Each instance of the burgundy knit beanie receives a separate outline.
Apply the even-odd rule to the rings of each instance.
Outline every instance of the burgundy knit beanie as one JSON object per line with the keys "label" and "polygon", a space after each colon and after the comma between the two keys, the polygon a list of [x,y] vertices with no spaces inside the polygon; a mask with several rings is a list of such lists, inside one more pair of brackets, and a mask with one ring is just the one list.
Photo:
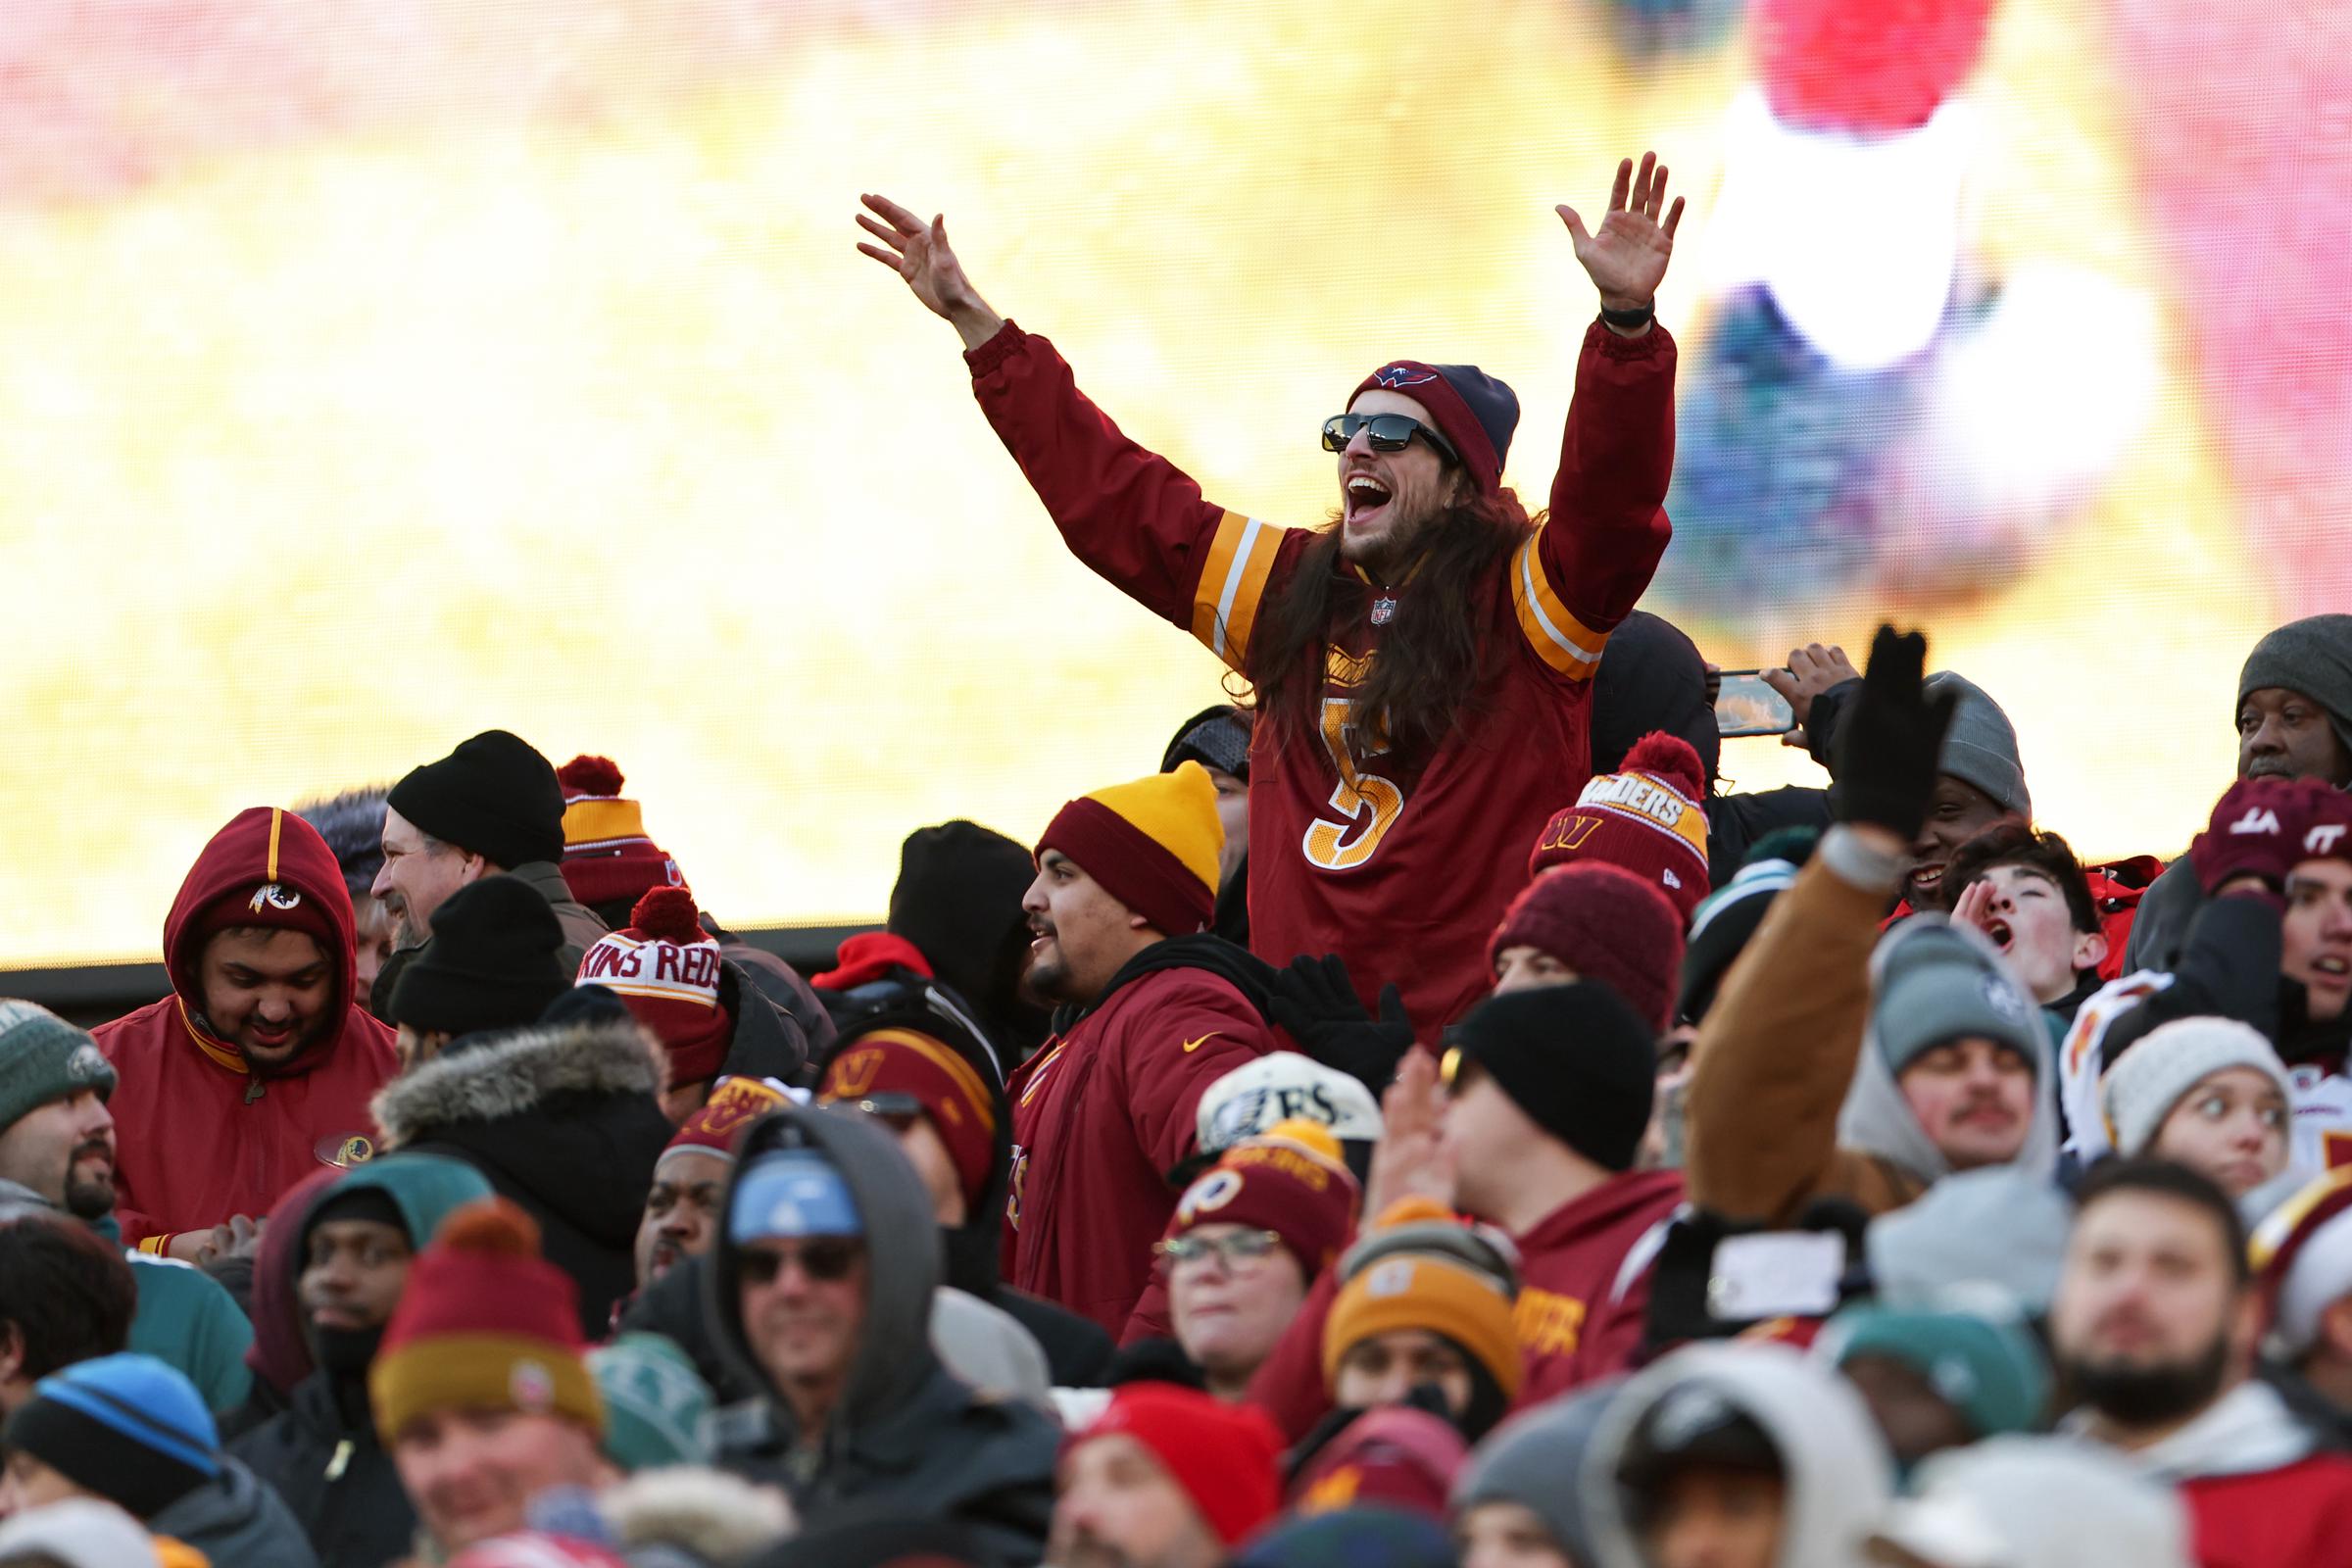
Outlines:
{"label": "burgundy knit beanie", "polygon": [[1580,977],[1607,984],[1661,1034],[1669,1025],[1684,950],[1682,918],[1663,891],[1623,866],[1587,858],[1555,866],[1539,874],[1509,906],[1490,945],[1491,962],[1513,947],[1531,946],[1574,969]]}

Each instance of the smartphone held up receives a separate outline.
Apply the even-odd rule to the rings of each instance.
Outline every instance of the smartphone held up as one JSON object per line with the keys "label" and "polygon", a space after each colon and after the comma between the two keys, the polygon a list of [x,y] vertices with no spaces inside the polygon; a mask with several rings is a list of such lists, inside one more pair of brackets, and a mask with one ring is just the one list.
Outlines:
{"label": "smartphone held up", "polygon": [[1787,734],[1797,726],[1794,714],[1787,699],[1763,681],[1761,669],[1722,671],[1714,708],[1719,734],[1726,738]]}

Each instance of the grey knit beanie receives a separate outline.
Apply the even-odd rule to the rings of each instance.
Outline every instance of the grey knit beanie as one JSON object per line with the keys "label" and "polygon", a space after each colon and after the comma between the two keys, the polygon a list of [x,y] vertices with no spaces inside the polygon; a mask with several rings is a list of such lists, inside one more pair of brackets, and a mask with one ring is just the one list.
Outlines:
{"label": "grey knit beanie", "polygon": [[1455,1517],[1481,1503],[1506,1501],[1523,1505],[1539,1517],[1572,1564],[1597,1561],[1579,1479],[1603,1417],[1624,1386],[1624,1378],[1614,1378],[1538,1405],[1502,1426],[1477,1446],[1454,1483],[1450,1504]]}
{"label": "grey knit beanie", "polygon": [[0,1132],[42,1105],[90,1089],[109,1099],[119,1079],[90,1035],[35,1004],[16,999],[0,999]]}
{"label": "grey knit beanie", "polygon": [[1994,949],[1972,930],[1956,926],[1940,915],[1921,914],[1902,921],[1880,940],[1878,988],[1873,1006],[1873,1027],[1890,1073],[1897,1077],[1918,1057],[1938,1046],[1961,1038],[1980,1037],[2007,1047],[2041,1071],[2048,1038],[2039,1011]]}
{"label": "grey knit beanie", "polygon": [[1927,677],[1922,687],[1928,695],[1956,691],[1959,701],[1938,757],[1938,772],[1957,778],[1983,792],[2006,811],[2031,819],[2032,808],[2016,733],[2003,709],[1979,687],[1956,672],[1942,671]]}
{"label": "grey knit beanie", "polygon": [[2312,616],[2278,627],[2259,641],[2244,663],[2238,685],[2238,704],[2255,689],[2283,689],[2299,693],[2324,708],[2343,748],[2352,755],[2352,613],[2330,613]]}
{"label": "grey knit beanie", "polygon": [[2127,1156],[2145,1153],[2168,1115],[2202,1079],[2232,1066],[2250,1068],[2266,1075],[2291,1106],[2294,1087],[2269,1039],[2246,1023],[2214,1015],[2176,1019],[2151,1031],[2110,1065],[2101,1080],[2101,1104],[2118,1151]]}

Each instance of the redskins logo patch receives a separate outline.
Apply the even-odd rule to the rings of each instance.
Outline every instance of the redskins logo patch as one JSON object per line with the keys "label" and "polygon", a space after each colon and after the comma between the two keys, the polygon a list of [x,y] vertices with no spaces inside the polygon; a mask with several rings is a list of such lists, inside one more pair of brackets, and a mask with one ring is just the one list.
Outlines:
{"label": "redskins logo patch", "polygon": [[249,909],[258,914],[270,908],[288,912],[299,908],[302,903],[302,896],[299,891],[276,883],[268,883],[258,888],[249,901]]}

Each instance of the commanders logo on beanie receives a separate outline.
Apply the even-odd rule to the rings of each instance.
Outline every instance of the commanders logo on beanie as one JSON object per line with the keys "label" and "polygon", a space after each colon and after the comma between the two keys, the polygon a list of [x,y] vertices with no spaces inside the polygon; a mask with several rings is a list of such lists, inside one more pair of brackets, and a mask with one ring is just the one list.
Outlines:
{"label": "commanders logo on beanie", "polygon": [[1575,805],[1552,817],[1530,858],[1530,875],[1583,858],[1615,863],[1663,891],[1685,923],[1709,890],[1704,766],[1689,743],[1661,731],[1638,739],[1618,772],[1590,779]]}
{"label": "commanders logo on beanie", "polygon": [[1359,381],[1349,399],[1374,389],[1398,392],[1422,404],[1484,494],[1498,493],[1503,469],[1520,412],[1518,399],[1509,385],[1470,365],[1440,365],[1400,359],[1390,363]]}
{"label": "commanders logo on beanie", "polygon": [[1038,858],[1051,850],[1066,857],[1127,907],[1164,935],[1187,935],[1205,929],[1213,916],[1223,837],[1213,785],[1200,762],[1186,760],[1169,772],[1100,790],[1065,804],[1036,844]]}

